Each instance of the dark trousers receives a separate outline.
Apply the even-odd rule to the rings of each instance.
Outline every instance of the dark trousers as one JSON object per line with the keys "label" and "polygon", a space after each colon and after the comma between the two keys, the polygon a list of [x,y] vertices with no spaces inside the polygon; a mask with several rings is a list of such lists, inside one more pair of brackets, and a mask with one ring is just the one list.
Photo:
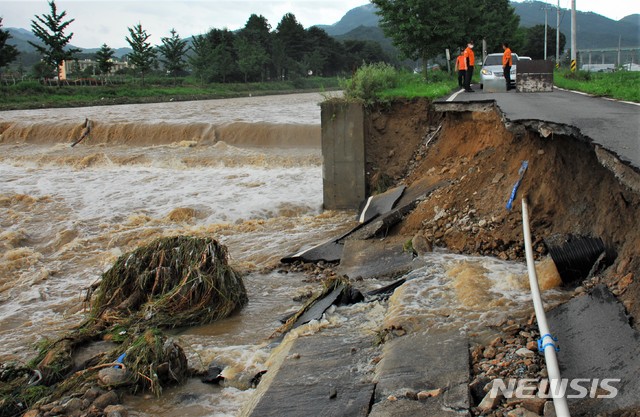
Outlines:
{"label": "dark trousers", "polygon": [[459,87],[463,87],[465,83],[466,71],[464,70],[459,70],[458,73],[458,83]]}
{"label": "dark trousers", "polygon": [[511,66],[507,66],[509,65],[503,67],[504,72],[504,76],[506,84],[506,89],[509,90],[512,88],[511,83],[511,79],[510,74]]}
{"label": "dark trousers", "polygon": [[468,66],[468,67],[465,74],[465,82],[464,87],[466,90],[470,90],[471,89],[470,85],[474,70],[474,66]]}

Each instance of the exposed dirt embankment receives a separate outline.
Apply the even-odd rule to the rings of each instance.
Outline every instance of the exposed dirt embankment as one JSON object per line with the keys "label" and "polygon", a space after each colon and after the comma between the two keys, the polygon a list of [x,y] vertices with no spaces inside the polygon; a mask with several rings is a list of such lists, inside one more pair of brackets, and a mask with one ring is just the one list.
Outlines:
{"label": "exposed dirt embankment", "polygon": [[[546,132],[544,138],[539,132],[512,125],[508,131],[499,109],[489,105],[484,111],[463,111],[440,114],[433,112],[426,101],[410,101],[371,110],[367,156],[369,186],[373,191],[379,186],[381,177],[411,185],[419,181],[433,183],[445,180],[449,183],[432,194],[392,230],[391,234],[410,237],[421,234],[434,243],[457,252],[494,255],[504,259],[522,259],[524,255],[522,228],[521,197],[528,196],[535,251],[541,255],[547,252],[545,240],[572,235],[598,237],[618,253],[614,263],[598,275],[617,294],[636,321],[640,316],[640,286],[637,281],[640,274],[640,195],[617,179],[613,172],[599,161],[596,150],[592,144],[571,136]],[[528,160],[528,166],[511,211],[505,208],[523,160]]]}

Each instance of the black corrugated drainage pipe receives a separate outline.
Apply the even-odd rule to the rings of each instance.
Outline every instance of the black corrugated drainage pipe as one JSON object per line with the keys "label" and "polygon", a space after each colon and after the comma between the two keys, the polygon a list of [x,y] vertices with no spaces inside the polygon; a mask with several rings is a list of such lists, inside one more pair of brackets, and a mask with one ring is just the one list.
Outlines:
{"label": "black corrugated drainage pipe", "polygon": [[545,243],[562,279],[563,283],[566,285],[581,281],[589,277],[593,270],[601,264],[608,265],[612,264],[616,256],[615,252],[607,248],[601,238],[571,235],[561,237],[556,237],[546,240]]}

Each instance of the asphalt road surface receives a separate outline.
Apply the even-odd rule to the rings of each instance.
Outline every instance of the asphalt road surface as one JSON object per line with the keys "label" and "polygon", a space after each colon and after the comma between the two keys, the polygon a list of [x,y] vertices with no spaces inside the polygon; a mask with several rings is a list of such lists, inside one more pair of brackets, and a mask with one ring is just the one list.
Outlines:
{"label": "asphalt road surface", "polygon": [[437,102],[448,101],[458,103],[494,100],[507,119],[512,122],[536,120],[568,125],[577,128],[582,135],[618,155],[619,159],[634,166],[636,170],[640,169],[640,104],[623,102],[590,96],[580,93],[556,89],[552,92],[534,93],[521,93],[514,91],[498,93],[486,93],[474,84],[475,93],[468,93],[461,90]]}

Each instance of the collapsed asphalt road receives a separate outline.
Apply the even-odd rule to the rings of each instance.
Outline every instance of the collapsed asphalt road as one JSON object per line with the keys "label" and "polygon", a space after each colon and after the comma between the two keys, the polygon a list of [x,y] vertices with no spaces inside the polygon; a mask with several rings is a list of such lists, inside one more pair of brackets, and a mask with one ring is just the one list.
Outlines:
{"label": "collapsed asphalt road", "polygon": [[516,123],[537,121],[562,125],[576,129],[576,136],[587,138],[613,152],[623,161],[640,170],[640,104],[595,97],[576,92],[556,89],[552,92],[530,93],[521,93],[513,91],[501,93],[486,93],[475,86],[476,93],[457,92],[435,102],[436,107],[446,108],[447,103],[469,103],[487,101],[495,101],[507,120]]}

